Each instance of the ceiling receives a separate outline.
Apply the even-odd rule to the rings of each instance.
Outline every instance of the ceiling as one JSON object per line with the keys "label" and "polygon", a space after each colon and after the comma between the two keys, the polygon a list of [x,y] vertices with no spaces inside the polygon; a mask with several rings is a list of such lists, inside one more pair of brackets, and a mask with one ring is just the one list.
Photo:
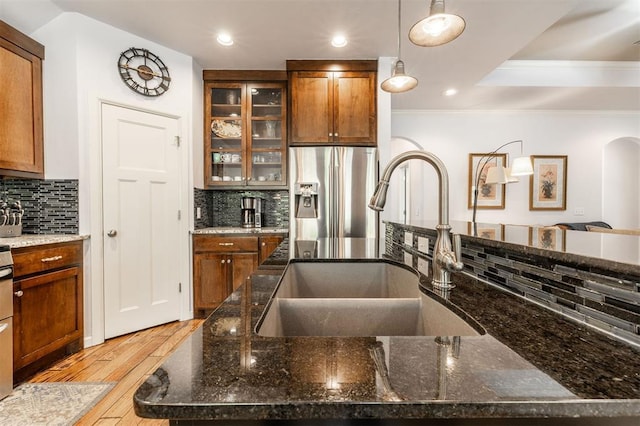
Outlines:
{"label": "ceiling", "polygon": [[[467,27],[459,38],[443,46],[427,48],[412,45],[407,36],[410,27],[428,14],[429,0],[402,0],[401,57],[408,73],[419,79],[419,86],[411,92],[392,95],[392,110],[421,109],[469,109],[488,110],[501,109],[640,110],[640,43],[633,44],[640,40],[640,0],[446,0],[446,11],[464,17]],[[64,11],[80,13],[188,55],[205,69],[284,69],[286,59],[331,59],[344,58],[367,59],[397,56],[397,0],[0,0],[0,19],[29,34]],[[231,32],[236,42],[232,47],[219,46],[214,39],[220,30]],[[330,46],[330,37],[339,32],[348,38],[348,46],[338,49]],[[460,93],[452,97],[443,97],[443,90],[456,87]]]}

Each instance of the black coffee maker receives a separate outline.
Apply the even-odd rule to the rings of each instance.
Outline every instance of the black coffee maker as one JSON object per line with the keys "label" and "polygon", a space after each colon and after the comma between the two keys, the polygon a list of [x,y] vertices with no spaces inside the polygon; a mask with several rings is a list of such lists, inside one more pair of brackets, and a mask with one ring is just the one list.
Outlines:
{"label": "black coffee maker", "polygon": [[241,215],[242,227],[247,228],[258,228],[262,227],[264,222],[263,201],[261,198],[253,197],[242,197],[241,202]]}

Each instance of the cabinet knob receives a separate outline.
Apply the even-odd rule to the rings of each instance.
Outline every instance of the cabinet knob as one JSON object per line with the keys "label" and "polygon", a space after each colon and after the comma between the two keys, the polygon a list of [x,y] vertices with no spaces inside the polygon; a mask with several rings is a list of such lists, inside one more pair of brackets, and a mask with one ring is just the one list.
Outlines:
{"label": "cabinet knob", "polygon": [[21,290],[14,292],[14,295],[17,297],[22,297],[24,293],[22,292],[24,291]]}
{"label": "cabinet knob", "polygon": [[339,135],[337,132],[333,135],[336,137],[340,136]]}
{"label": "cabinet knob", "polygon": [[329,137],[333,137],[333,133],[329,133],[328,137],[329,135]]}
{"label": "cabinet knob", "polygon": [[221,264],[224,264],[225,263],[225,259],[222,259],[221,262]]}
{"label": "cabinet knob", "polygon": [[262,245],[263,247],[267,245],[266,244],[265,242],[262,242]]}
{"label": "cabinet knob", "polygon": [[108,231],[107,234],[110,237],[115,237],[117,234],[117,230],[113,229],[112,229]]}
{"label": "cabinet knob", "polygon": [[227,259],[227,263],[231,263],[231,259]]}

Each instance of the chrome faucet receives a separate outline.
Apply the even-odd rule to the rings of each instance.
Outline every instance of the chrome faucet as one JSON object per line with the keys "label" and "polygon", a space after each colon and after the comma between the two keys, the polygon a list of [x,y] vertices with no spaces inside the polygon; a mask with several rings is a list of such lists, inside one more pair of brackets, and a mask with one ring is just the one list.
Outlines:
{"label": "chrome faucet", "polygon": [[383,210],[385,204],[389,181],[394,170],[402,163],[408,160],[417,159],[425,161],[433,166],[438,174],[439,182],[439,213],[437,229],[437,236],[432,257],[432,285],[438,289],[450,289],[454,287],[451,283],[450,273],[462,270],[464,265],[459,260],[461,256],[461,243],[459,234],[454,235],[452,248],[452,244],[449,221],[449,205],[448,174],[445,166],[438,157],[429,152],[415,150],[402,153],[392,159],[386,167],[373,195],[369,203],[370,208],[379,211]]}

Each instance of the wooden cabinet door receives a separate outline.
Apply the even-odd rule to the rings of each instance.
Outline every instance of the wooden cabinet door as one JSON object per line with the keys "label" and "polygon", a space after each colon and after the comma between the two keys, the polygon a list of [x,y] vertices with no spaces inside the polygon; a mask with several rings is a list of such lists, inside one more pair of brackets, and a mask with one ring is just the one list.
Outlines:
{"label": "wooden cabinet door", "polygon": [[259,247],[260,250],[259,255],[259,263],[262,264],[280,244],[284,238],[281,236],[268,236],[264,237],[261,237]]}
{"label": "wooden cabinet door", "polygon": [[8,175],[39,178],[44,177],[43,142],[42,63],[41,59],[44,55],[45,48],[0,20],[0,84],[2,88],[0,92],[0,149],[0,175]]}
{"label": "wooden cabinet door", "polygon": [[63,347],[75,340],[83,338],[83,291],[81,270],[78,266],[38,275],[30,278],[15,280],[14,285],[14,291],[22,295],[14,297],[14,371],[31,363],[54,351]]}
{"label": "wooden cabinet door", "polygon": [[313,72],[301,71],[291,73],[290,82],[291,107],[290,112],[290,135],[289,142],[294,143],[326,143],[333,140],[333,117],[332,108],[334,94],[332,72]]}
{"label": "wooden cabinet door", "polygon": [[230,260],[228,254],[208,253],[194,254],[194,310],[212,309],[218,306],[230,293],[228,273],[227,260]]}
{"label": "wooden cabinet door", "polygon": [[335,72],[334,77],[334,102],[333,106],[334,136],[334,141],[344,144],[368,144],[375,145],[377,137],[376,102],[376,74],[369,72]]}
{"label": "wooden cabinet door", "polygon": [[[230,260],[231,260],[230,267],[232,291],[233,291],[240,287],[244,282],[258,267],[258,253],[239,253],[229,256]],[[231,293],[230,291],[227,296]]]}

